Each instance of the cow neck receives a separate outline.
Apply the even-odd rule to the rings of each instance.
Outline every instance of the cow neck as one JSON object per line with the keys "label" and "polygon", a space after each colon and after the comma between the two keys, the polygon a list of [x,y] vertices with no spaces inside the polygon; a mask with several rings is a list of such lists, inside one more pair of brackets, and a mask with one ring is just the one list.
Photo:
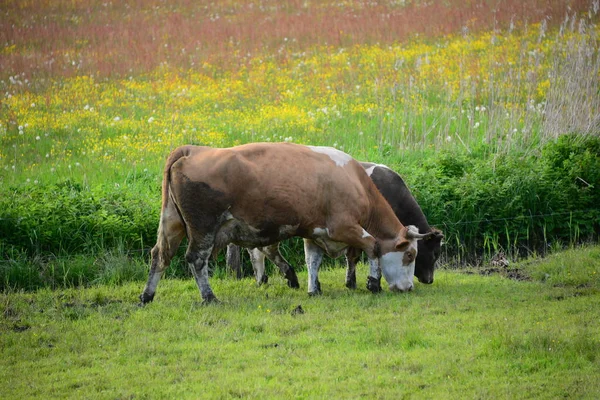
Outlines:
{"label": "cow neck", "polygon": [[391,207],[378,191],[372,195],[372,204],[365,228],[367,232],[376,238],[381,239],[396,239],[400,233],[404,226],[398,219]]}
{"label": "cow neck", "polygon": [[409,224],[410,225],[414,225],[419,229],[419,233],[427,233],[431,231],[432,230],[430,226],[427,221],[426,217],[421,212],[421,215],[417,216],[417,220],[413,223]]}
{"label": "cow neck", "polygon": [[371,177],[374,182],[384,197],[392,207],[394,212],[403,225],[414,225],[418,228],[420,233],[424,233],[432,231],[421,208],[401,177],[396,173],[390,170],[381,169],[375,171]]}
{"label": "cow neck", "polygon": [[426,233],[432,230],[426,218],[415,198],[410,193],[406,187],[407,192],[400,201],[396,201],[394,211],[400,221],[407,225],[414,225],[418,228],[420,233]]}

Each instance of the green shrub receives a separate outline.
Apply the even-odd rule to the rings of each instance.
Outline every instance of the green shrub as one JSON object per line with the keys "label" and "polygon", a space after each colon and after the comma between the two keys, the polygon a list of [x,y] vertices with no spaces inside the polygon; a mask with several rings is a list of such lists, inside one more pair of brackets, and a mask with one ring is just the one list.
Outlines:
{"label": "green shrub", "polygon": [[443,153],[425,160],[422,164],[402,173],[431,224],[443,229],[446,236],[446,254],[451,257],[458,255],[473,260],[502,248],[510,252],[543,251],[551,242],[558,241],[569,244],[597,237],[600,231],[600,192],[596,189],[600,184],[600,138],[591,136],[564,135],[555,142],[547,144],[539,154],[493,154],[486,156],[476,153],[455,155]]}
{"label": "green shrub", "polygon": [[59,184],[47,186],[29,185],[10,189],[0,200],[0,240],[4,248],[13,247],[30,255],[88,253],[101,249],[122,246],[126,249],[136,249],[154,242],[159,211],[159,205],[146,193],[141,192],[136,187],[108,189],[102,186],[90,190],[70,181]]}
{"label": "green shrub", "polygon": [[[592,136],[564,135],[536,153],[492,153],[483,148],[470,152],[429,154],[423,160],[401,165],[400,174],[404,177],[431,224],[442,229],[446,237],[445,256],[462,262],[476,260],[490,256],[502,249],[513,257],[529,252],[544,253],[551,243],[571,244],[597,238],[600,231],[600,139]],[[5,190],[0,200],[0,245],[1,277],[4,287],[32,287],[61,285],[77,285],[95,281],[108,282],[121,282],[132,276],[139,277],[140,265],[147,265],[149,249],[155,244],[160,208],[160,186],[140,178],[135,184],[124,187],[103,185],[89,188],[77,182],[67,181],[56,185],[42,186],[29,184]],[[300,268],[304,263],[302,240],[294,239],[283,243],[281,249],[292,265]],[[190,276],[182,256],[185,250],[183,246],[167,272],[168,276]],[[224,255],[218,255],[217,264],[220,269],[224,264]],[[129,264],[128,256],[135,260],[136,267]],[[48,268],[65,271],[48,273]],[[79,262],[76,255],[82,255],[85,261]],[[89,263],[90,256],[100,261]],[[123,254],[108,258],[105,254]],[[68,265],[60,262],[62,258],[68,260]],[[50,256],[54,262],[44,262]]]}

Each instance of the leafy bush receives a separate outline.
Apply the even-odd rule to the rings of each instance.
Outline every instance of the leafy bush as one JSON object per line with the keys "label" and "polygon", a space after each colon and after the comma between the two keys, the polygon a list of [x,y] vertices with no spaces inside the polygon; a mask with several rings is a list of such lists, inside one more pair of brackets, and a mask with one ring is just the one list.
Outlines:
{"label": "leafy bush", "polygon": [[135,187],[109,189],[103,186],[91,189],[85,188],[77,183],[67,181],[60,184],[48,186],[29,185],[10,189],[0,200],[0,242],[5,250],[13,247],[30,255],[88,253],[100,249],[122,246],[126,249],[139,249],[155,240],[159,208],[157,201],[161,195],[151,196]]}
{"label": "leafy bush", "polygon": [[445,152],[432,157],[403,174],[427,217],[430,223],[443,229],[447,239],[446,254],[451,257],[459,255],[471,259],[495,252],[501,247],[512,252],[541,251],[551,242],[558,241],[569,244],[596,237],[600,231],[600,192],[596,189],[600,184],[600,138],[591,136],[563,135],[556,141],[546,145],[539,154],[494,154],[487,157],[477,153],[454,156]]}

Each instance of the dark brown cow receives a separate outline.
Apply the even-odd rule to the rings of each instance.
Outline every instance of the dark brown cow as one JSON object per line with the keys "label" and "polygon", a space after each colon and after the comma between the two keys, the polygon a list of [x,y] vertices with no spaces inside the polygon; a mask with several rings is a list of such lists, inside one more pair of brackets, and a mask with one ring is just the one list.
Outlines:
{"label": "dark brown cow", "polygon": [[[421,283],[429,284],[433,283],[435,266],[441,252],[441,242],[444,236],[440,230],[430,227],[424,214],[400,175],[385,165],[361,162],[361,164],[384,197],[391,206],[395,214],[404,225],[415,225],[422,234],[432,232],[432,236],[418,242],[418,253],[415,265],[415,275]],[[352,261],[348,259],[348,268],[346,280],[346,285],[351,288],[356,286],[355,265],[358,256],[355,252],[347,255],[357,257]]]}
{"label": "dark brown cow", "polygon": [[[361,164],[389,204],[400,221],[405,225],[415,225],[421,233],[433,232],[432,236],[427,239],[418,242],[418,253],[415,265],[415,275],[420,282],[427,284],[433,283],[435,265],[441,253],[441,242],[443,235],[441,231],[430,227],[424,214],[400,175],[388,167],[384,165],[365,162],[361,162]],[[277,246],[271,246],[267,248],[248,249],[256,280],[260,284],[267,282],[268,278],[265,274],[265,257],[273,262],[283,271],[287,268],[291,268],[287,262],[277,250]],[[348,266],[346,277],[346,286],[352,289],[356,288],[356,281],[355,266],[361,252],[354,249],[348,249],[346,255]],[[228,264],[240,274],[239,247],[234,245],[228,245]],[[234,263],[229,260],[232,255],[238,255],[238,260]]]}
{"label": "dark brown cow", "polygon": [[[324,251],[335,256],[349,246],[363,250],[372,261],[369,276],[371,281],[378,283],[382,273],[392,291],[412,290],[415,259],[417,252],[417,239],[430,238],[431,234],[419,234],[417,230],[404,227],[366,173],[362,166],[348,155],[333,148],[307,146],[285,143],[254,143],[226,149],[218,149],[196,146],[184,146],[176,149],[169,155],[165,167],[162,188],[162,206],[156,246],[152,249],[152,258],[148,280],[140,299],[144,303],[152,301],[158,282],[184,236],[188,238],[186,259],[194,275],[203,300],[207,302],[217,300],[208,282],[208,260],[213,252],[231,243],[251,248],[268,246],[293,236],[304,237],[309,276],[309,294],[320,293],[318,270]],[[370,290],[379,291],[374,283]]]}

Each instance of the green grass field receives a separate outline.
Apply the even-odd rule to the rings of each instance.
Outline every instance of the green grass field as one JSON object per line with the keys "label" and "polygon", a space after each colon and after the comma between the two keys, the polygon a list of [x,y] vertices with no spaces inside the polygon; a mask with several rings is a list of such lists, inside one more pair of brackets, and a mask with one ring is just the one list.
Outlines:
{"label": "green grass field", "polygon": [[[243,1],[133,0],[125,2],[54,0],[34,1],[6,0],[0,10],[0,398],[404,398],[555,398],[600,399],[600,190],[600,36],[598,2],[582,0],[426,1]],[[239,282],[228,277],[222,257],[216,261],[211,285],[223,303],[204,307],[180,253],[159,286],[155,302],[141,309],[136,303],[147,274],[149,250],[156,240],[163,162],[171,149],[187,143],[224,147],[259,141],[335,146],[360,160],[387,164],[402,175],[431,223],[444,231],[443,262],[432,286],[417,284],[413,293],[371,295],[361,284],[355,293],[344,288],[344,271],[331,261],[320,275],[324,296],[308,298],[301,243],[288,241],[281,248],[297,270],[303,287],[295,292],[274,275],[268,286],[257,288],[249,277]],[[503,252],[511,262],[509,269],[493,267],[489,260]],[[362,264],[358,281],[367,276]]]}
{"label": "green grass field", "polygon": [[[4,383],[0,387],[1,398],[413,398],[561,398],[594,399],[600,396],[600,252],[598,246],[563,251],[544,259],[532,259],[496,273],[487,274],[484,270],[440,270],[433,285],[417,284],[414,292],[398,295],[387,291],[375,296],[362,287],[352,292],[343,287],[343,269],[333,268],[322,272],[323,296],[309,297],[305,292],[306,273],[300,273],[302,289],[295,291],[286,287],[282,278],[273,277],[267,286],[257,288],[252,280],[212,279],[215,292],[223,303],[203,307],[193,280],[166,279],[160,283],[155,301],[142,309],[136,304],[142,281],[118,286],[97,286],[83,289],[43,290],[32,293],[17,292],[0,294],[0,374]],[[363,264],[358,277],[366,277],[366,268]],[[304,313],[293,312],[300,305]]]}

